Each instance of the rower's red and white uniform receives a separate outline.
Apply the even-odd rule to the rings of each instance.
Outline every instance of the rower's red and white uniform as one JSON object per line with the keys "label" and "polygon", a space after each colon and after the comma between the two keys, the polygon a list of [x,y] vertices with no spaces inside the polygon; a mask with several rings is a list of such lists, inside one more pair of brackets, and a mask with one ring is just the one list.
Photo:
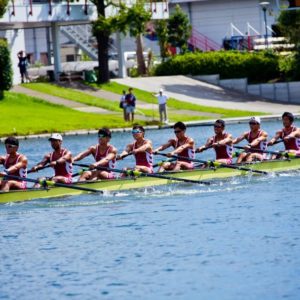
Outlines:
{"label": "rower's red and white uniform", "polygon": [[[233,147],[234,146],[226,144],[228,145],[223,145],[216,147],[215,146],[216,157],[217,161],[219,159],[225,159],[227,164],[231,164],[232,163],[232,159]],[[229,134],[225,132],[223,132],[221,140],[222,140],[227,138]],[[213,138],[213,143],[218,143],[216,134]]]}
{"label": "rower's red and white uniform", "polygon": [[[284,140],[285,149],[288,150],[294,150],[298,151],[295,153],[300,154],[300,138],[291,138],[287,141]],[[287,136],[293,132],[297,130],[297,127],[293,126],[288,130],[287,130],[284,128],[282,129],[281,134],[281,138],[283,139]]]}
{"label": "rower's red and white uniform", "polygon": [[[135,154],[136,165],[143,166],[144,166],[150,169],[151,172],[153,172],[153,156],[152,152],[144,151],[146,152],[139,152]],[[133,150],[134,150],[140,147],[137,147],[136,144],[137,142],[134,142],[133,145]],[[143,144],[144,144],[148,141],[145,140]]]}
{"label": "rower's red and white uniform", "polygon": [[[58,164],[54,167],[55,175],[56,176],[61,176],[66,178],[66,183],[72,183],[72,163],[65,161],[67,162],[61,163],[63,164]],[[59,153],[55,152],[55,151],[50,154],[49,162],[57,161],[60,158],[64,156],[67,152],[67,150],[65,149],[61,149]]]}
{"label": "rower's red and white uniform", "polygon": [[[14,165],[18,163],[21,156],[22,155],[18,153],[17,152],[16,157],[12,162],[10,160],[9,162],[10,155],[6,155],[5,159],[4,164],[3,163],[5,169],[7,169]],[[11,175],[16,176],[24,178],[28,177],[27,176],[27,168],[20,168],[20,169],[15,171],[15,172],[8,174]],[[26,181],[21,181],[21,189],[26,189]],[[18,181],[20,180],[15,180]]]}
{"label": "rower's red and white uniform", "polygon": [[[113,148],[111,145],[107,147],[106,151],[102,154],[101,155],[100,148],[99,144],[97,144],[96,149],[96,153],[94,154],[93,155],[96,162],[97,162],[105,158],[108,154],[112,152]],[[106,167],[111,169],[115,168],[116,160],[117,159],[114,159],[109,161],[103,165],[100,166]],[[106,171],[110,174],[109,175],[108,179],[114,179],[115,177],[115,175],[110,171]]]}
{"label": "rower's red and white uniform", "polygon": [[[252,143],[253,141],[261,136],[263,132],[262,130],[259,130],[256,136],[252,137],[251,136],[251,131],[248,132],[246,139],[249,142],[247,143]],[[264,151],[267,149],[267,141],[261,141],[257,146],[253,147],[251,147],[251,150],[253,150],[258,149]],[[266,157],[266,153],[263,153],[262,155],[265,160]],[[255,151],[253,151],[251,152],[255,153]]]}
{"label": "rower's red and white uniform", "polygon": [[[179,156],[186,157],[192,159],[196,158],[195,157],[195,149],[193,148],[186,148],[178,154]],[[173,144],[173,147],[176,149],[182,145],[186,144],[189,138],[187,136],[186,139],[180,144],[178,139],[174,140],[175,144]],[[182,159],[178,159],[178,161],[183,161],[188,163],[189,164],[188,169],[193,169],[194,167],[194,163],[187,159],[188,160]]]}

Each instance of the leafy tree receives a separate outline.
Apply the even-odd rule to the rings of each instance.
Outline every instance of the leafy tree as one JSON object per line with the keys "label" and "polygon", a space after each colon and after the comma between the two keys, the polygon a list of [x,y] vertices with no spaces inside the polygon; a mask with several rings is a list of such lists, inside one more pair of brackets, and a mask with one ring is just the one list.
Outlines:
{"label": "leafy tree", "polygon": [[165,59],[168,55],[168,50],[167,52],[168,44],[168,33],[167,20],[163,19],[162,20],[158,20],[155,24],[155,30],[158,37],[158,40],[160,48],[160,55],[163,61],[165,61]]}
{"label": "leafy tree", "polygon": [[9,0],[0,0],[0,17],[2,17],[6,11],[6,10],[8,3]]}
{"label": "leafy tree", "polygon": [[191,30],[192,28],[189,22],[189,20],[186,14],[184,13],[179,5],[176,5],[175,10],[171,15],[168,21],[168,42],[172,44],[172,46],[177,47],[180,49],[180,53],[185,53],[187,50],[187,42],[191,34]]}
{"label": "leafy tree", "polygon": [[6,40],[2,39],[0,39],[0,101],[3,97],[3,91],[5,90],[9,90],[12,86],[12,67],[10,57],[10,53]]}
{"label": "leafy tree", "polygon": [[133,6],[122,9],[120,12],[119,26],[129,32],[130,36],[135,37],[136,41],[137,48],[136,50],[137,56],[138,70],[138,74],[142,75],[147,73],[147,70],[143,53],[144,46],[143,45],[143,35],[145,32],[146,25],[151,19],[151,12],[145,10],[143,1],[138,1]]}

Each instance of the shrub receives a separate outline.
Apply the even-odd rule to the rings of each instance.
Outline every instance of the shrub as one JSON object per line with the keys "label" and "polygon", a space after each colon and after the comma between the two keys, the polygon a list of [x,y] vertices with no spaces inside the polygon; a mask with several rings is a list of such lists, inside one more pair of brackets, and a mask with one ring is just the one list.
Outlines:
{"label": "shrub", "polygon": [[10,57],[10,53],[6,40],[2,39],[0,39],[0,99],[3,95],[3,91],[5,90],[9,90],[12,86],[12,75],[13,75],[12,71],[12,67]]}
{"label": "shrub", "polygon": [[279,68],[282,75],[286,80],[300,80],[300,54],[298,51],[287,56],[280,58],[279,63]]}
{"label": "shrub", "polygon": [[219,52],[190,53],[183,55],[179,55],[172,57],[172,58],[156,67],[155,72],[156,75],[203,75],[220,74],[221,79],[248,77],[249,82],[265,82],[271,79],[279,77],[280,73],[278,63],[278,56],[269,52],[261,52],[253,53],[233,51],[217,51]]}

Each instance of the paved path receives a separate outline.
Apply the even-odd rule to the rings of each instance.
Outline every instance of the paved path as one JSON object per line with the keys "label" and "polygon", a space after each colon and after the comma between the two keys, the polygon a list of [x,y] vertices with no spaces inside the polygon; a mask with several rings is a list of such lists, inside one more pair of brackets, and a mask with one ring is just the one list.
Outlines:
{"label": "paved path", "polygon": [[282,104],[271,102],[259,97],[249,95],[240,93],[200,81],[184,76],[162,76],[158,77],[136,78],[113,79],[112,81],[151,92],[158,92],[160,88],[163,88],[168,96],[180,100],[201,105],[231,109],[235,109],[262,112],[272,114],[281,114],[285,111],[289,111],[295,113],[300,112],[300,105]]}

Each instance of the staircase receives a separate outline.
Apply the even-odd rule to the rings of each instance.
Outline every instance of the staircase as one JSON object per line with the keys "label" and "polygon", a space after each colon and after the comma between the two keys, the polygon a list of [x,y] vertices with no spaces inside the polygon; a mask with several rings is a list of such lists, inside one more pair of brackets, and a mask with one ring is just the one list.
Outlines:
{"label": "staircase", "polygon": [[87,25],[67,26],[61,26],[60,29],[63,34],[71,41],[75,44],[83,51],[93,60],[97,60],[98,58],[98,52],[96,48],[95,47],[95,41],[93,37],[90,24],[85,24]]}
{"label": "staircase", "polygon": [[203,34],[193,28],[192,31],[191,36],[188,42],[193,48],[194,50],[197,49],[204,51],[214,51],[219,50],[222,48],[219,44]]}

